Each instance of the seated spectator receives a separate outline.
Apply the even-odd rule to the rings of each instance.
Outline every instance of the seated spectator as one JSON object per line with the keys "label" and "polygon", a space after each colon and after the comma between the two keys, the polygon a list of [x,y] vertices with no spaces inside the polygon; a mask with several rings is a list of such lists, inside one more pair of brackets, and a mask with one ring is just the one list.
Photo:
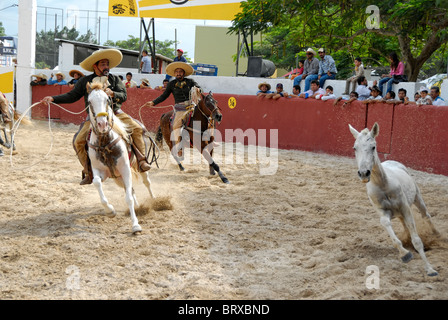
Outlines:
{"label": "seated spectator", "polygon": [[334,101],[334,105],[336,106],[339,101],[344,100],[345,100],[343,107],[352,102],[356,100],[358,100],[358,93],[356,91],[352,91],[350,94],[348,99],[343,96],[339,97]]}
{"label": "seated spectator", "polygon": [[318,95],[322,95],[326,93],[325,92],[324,89],[320,88],[319,85],[319,81],[317,80],[313,80],[312,82],[311,80],[310,90],[304,92],[299,95],[299,97],[307,99],[308,98],[314,98]]}
{"label": "seated spectator", "polygon": [[272,97],[272,99],[276,100],[280,98],[281,97],[288,97],[288,93],[283,90],[283,85],[282,83],[278,83],[276,86],[276,92]]}
{"label": "seated spectator", "polygon": [[321,59],[319,62],[319,68],[318,75],[319,85],[322,89],[323,88],[326,80],[329,79],[335,79],[337,71],[334,59],[329,55],[327,55],[324,48],[319,48],[318,53]]}
{"label": "seated spectator", "polygon": [[162,85],[163,86],[157,86],[153,89],[158,90],[164,91],[166,89],[169,82],[169,80],[168,79],[164,79]]}
{"label": "seated spectator", "polygon": [[150,85],[150,83],[148,79],[145,78],[141,80],[141,82],[140,86],[137,86],[137,88],[146,89],[152,89]]}
{"label": "seated spectator", "polygon": [[327,86],[325,90],[326,92],[326,93],[322,95],[316,96],[316,99],[320,99],[324,101],[331,99],[336,99],[336,97],[333,92],[333,90],[334,90],[332,86]]}
{"label": "seated spectator", "polygon": [[433,101],[430,95],[429,94],[429,89],[425,87],[421,87],[420,90],[420,97],[416,102],[417,105],[432,105],[433,103]]}
{"label": "seated spectator", "polygon": [[361,58],[357,57],[354,61],[355,69],[355,75],[351,77],[346,80],[346,87],[344,93],[341,95],[347,95],[350,91],[350,85],[352,85],[352,91],[356,91],[357,81],[360,76],[364,76],[364,69]]}
{"label": "seated spectator", "polygon": [[371,96],[367,99],[362,102],[366,104],[373,103],[382,102],[383,98],[382,99],[380,88],[379,90],[378,86],[373,86],[371,90]]}
{"label": "seated spectator", "polygon": [[271,90],[270,92],[271,86],[269,83],[263,82],[264,83],[260,83],[258,87],[259,89],[259,90],[256,94],[259,98],[264,97],[272,97],[273,93]]}
{"label": "seated spectator", "polygon": [[444,106],[448,105],[443,98],[440,97],[440,91],[439,87],[435,86],[432,86],[430,92],[431,98],[433,99],[433,103],[432,104],[436,106]]}
{"label": "seated spectator", "polygon": [[80,78],[84,76],[85,75],[81,72],[77,70],[71,70],[69,73],[70,77],[74,78],[72,79],[68,82],[69,87],[73,88],[76,83],[77,83]]}
{"label": "seated spectator", "polygon": [[62,85],[67,85],[67,82],[63,79],[65,79],[65,75],[61,72],[57,72],[55,75],[56,77],[57,78],[53,80],[53,76],[54,76],[52,73],[50,78],[48,81],[48,85],[55,85],[53,86]]}
{"label": "seated spectator", "polygon": [[128,72],[126,75],[126,80],[123,80],[123,84],[124,84],[126,88],[132,88],[137,87],[137,83],[133,80],[132,79],[133,76],[131,72]]}
{"label": "seated spectator", "polygon": [[303,74],[304,68],[304,60],[300,60],[298,63],[298,68],[294,70],[295,71],[291,74],[290,79],[293,80],[298,76]]}
{"label": "seated spectator", "polygon": [[300,85],[301,80],[305,80],[305,87],[304,91],[308,91],[310,88],[311,81],[315,80],[318,78],[319,66],[319,60],[315,57],[316,53],[312,48],[308,48],[306,52],[307,58],[304,63],[304,67],[303,74],[294,78],[293,86],[294,85]]}
{"label": "seated spectator", "polygon": [[371,94],[371,90],[368,86],[367,88],[368,83],[367,78],[366,80],[365,76],[360,76],[357,81],[358,85],[357,89],[355,91],[357,92],[358,96],[358,100],[363,101],[369,98]]}
{"label": "seated spectator", "polygon": [[32,80],[30,84],[31,86],[42,85],[47,85],[47,76],[45,74],[41,73],[40,73],[36,75],[31,75],[37,79]]}
{"label": "seated spectator", "polygon": [[400,62],[396,53],[392,51],[388,58],[390,62],[390,73],[382,75],[378,85],[383,94],[383,87],[386,82],[387,85],[386,93],[392,91],[392,85],[401,82],[408,81],[404,73],[404,66],[403,62]]}

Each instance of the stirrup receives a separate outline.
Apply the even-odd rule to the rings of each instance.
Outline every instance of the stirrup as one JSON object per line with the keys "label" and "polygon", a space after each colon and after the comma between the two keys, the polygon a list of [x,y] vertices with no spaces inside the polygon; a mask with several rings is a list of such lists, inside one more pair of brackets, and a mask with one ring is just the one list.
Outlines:
{"label": "stirrup", "polygon": [[139,167],[142,172],[143,172],[147,171],[151,169],[151,167],[147,162],[146,160],[141,160],[139,163]]}
{"label": "stirrup", "polygon": [[91,184],[92,182],[92,180],[90,174],[85,174],[83,171],[83,178],[81,182],[80,181],[80,185],[84,185]]}

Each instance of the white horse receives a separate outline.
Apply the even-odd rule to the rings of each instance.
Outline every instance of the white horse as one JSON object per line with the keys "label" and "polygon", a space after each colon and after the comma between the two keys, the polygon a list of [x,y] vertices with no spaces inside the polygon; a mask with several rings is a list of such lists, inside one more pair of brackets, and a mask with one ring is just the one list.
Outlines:
{"label": "white horse", "polygon": [[[129,133],[125,124],[116,117],[113,112],[110,99],[104,91],[102,85],[98,84],[88,85],[89,94],[88,98],[89,106],[89,113],[92,131],[88,143],[89,148],[88,152],[91,162],[93,177],[93,183],[96,187],[98,191],[103,205],[108,216],[113,217],[116,215],[115,209],[108,201],[104,194],[102,186],[102,182],[111,176],[117,184],[125,189],[125,198],[128,205],[132,222],[132,231],[134,234],[143,231],[136,216],[134,206],[139,206],[132,185],[132,174],[137,172],[137,166],[135,158],[131,164],[128,155],[129,137]],[[143,182],[147,188],[151,197],[154,198],[151,188],[149,176],[148,172],[140,172]]]}
{"label": "white horse", "polygon": [[410,261],[413,257],[412,253],[404,248],[401,242],[394,233],[391,223],[391,219],[398,217],[403,224],[405,228],[410,234],[413,246],[419,253],[425,264],[425,269],[428,276],[434,276],[438,275],[426,258],[423,244],[417,232],[414,218],[411,209],[412,204],[415,204],[422,216],[429,224],[435,234],[438,234],[431,221],[431,219],[421,195],[419,188],[414,180],[409,174],[405,166],[399,162],[393,161],[386,161],[381,164],[376,148],[376,141],[375,139],[379,132],[379,127],[376,122],[370,132],[367,128],[359,132],[349,125],[350,130],[356,140],[354,146],[355,154],[358,167],[358,175],[361,181],[366,183],[368,197],[373,206],[381,214],[380,222],[387,231],[392,240],[394,245],[399,251],[402,261],[406,263]]}

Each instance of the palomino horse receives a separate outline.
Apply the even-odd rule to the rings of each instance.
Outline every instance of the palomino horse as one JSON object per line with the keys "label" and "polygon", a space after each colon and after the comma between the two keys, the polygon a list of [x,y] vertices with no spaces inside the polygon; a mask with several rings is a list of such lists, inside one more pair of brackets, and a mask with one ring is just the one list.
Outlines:
{"label": "palomino horse", "polygon": [[415,204],[422,216],[429,224],[435,234],[439,234],[433,225],[417,184],[409,174],[405,166],[399,162],[393,161],[386,161],[381,164],[376,148],[376,141],[375,139],[379,132],[379,127],[376,122],[370,132],[367,128],[359,132],[349,125],[350,130],[356,140],[354,146],[355,154],[358,167],[358,175],[361,181],[366,183],[368,197],[373,206],[381,214],[380,221],[388,233],[392,240],[394,245],[399,251],[402,261],[406,263],[410,261],[413,257],[412,253],[404,248],[401,242],[394,233],[391,223],[391,219],[398,217],[403,224],[406,231],[410,234],[413,246],[417,250],[425,264],[425,269],[428,276],[434,276],[438,275],[426,258],[423,244],[416,230],[416,224],[411,209],[412,204]]}
{"label": "palomino horse", "polygon": [[[108,201],[104,194],[102,186],[102,182],[111,176],[117,184],[125,189],[125,198],[128,205],[132,222],[132,233],[139,233],[142,229],[138,222],[135,212],[134,206],[138,204],[132,184],[132,174],[137,172],[137,163],[134,157],[131,164],[128,156],[129,134],[126,125],[115,116],[111,106],[111,101],[104,91],[101,84],[97,83],[88,88],[90,92],[88,97],[89,107],[89,114],[92,132],[88,141],[89,150],[88,151],[91,162],[93,177],[93,183],[96,187],[98,191],[103,205],[108,216],[113,217],[116,215],[115,209]],[[144,183],[148,190],[151,197],[154,198],[150,185],[150,181],[148,172],[141,172],[140,174]]]}
{"label": "palomino horse", "polygon": [[[204,134],[209,134],[214,128],[214,121],[220,123],[222,119],[222,114],[211,92],[206,96],[200,92],[200,88],[193,87],[190,92],[191,97],[196,97],[198,102],[194,107],[191,117],[185,127],[189,134],[190,142],[201,141],[200,145],[188,144],[191,146],[195,146],[209,163],[210,174],[214,176],[216,171],[224,183],[229,183],[229,181],[221,171],[219,167],[212,158],[214,141],[213,135],[208,142],[204,137]],[[169,111],[161,116],[160,123],[156,137],[156,141],[160,146],[164,139],[167,144],[181,171],[184,171],[184,168],[179,157],[177,155],[177,149],[172,140],[173,132],[170,119],[173,115],[173,111]],[[197,129],[195,123],[200,124]],[[194,102],[195,98],[190,99]],[[182,142],[185,145],[183,137]]]}

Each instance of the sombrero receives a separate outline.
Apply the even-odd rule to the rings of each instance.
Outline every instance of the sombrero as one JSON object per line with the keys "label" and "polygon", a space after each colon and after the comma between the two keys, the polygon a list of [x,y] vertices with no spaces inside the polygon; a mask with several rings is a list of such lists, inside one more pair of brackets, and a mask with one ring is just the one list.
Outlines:
{"label": "sombrero", "polygon": [[141,80],[141,82],[147,84],[149,87],[150,85],[150,83],[148,79],[145,78]]}
{"label": "sombrero", "polygon": [[41,78],[47,80],[47,75],[43,74],[44,73],[40,73],[38,74],[32,75],[32,77]]}
{"label": "sombrero", "polygon": [[316,52],[311,48],[309,48],[305,51],[307,52],[311,52],[314,56],[316,56]]}
{"label": "sombrero", "polygon": [[73,78],[75,73],[78,73],[80,76],[81,77],[85,76],[84,75],[81,71],[77,70],[71,70],[69,73],[70,77],[71,77]]}
{"label": "sombrero", "polygon": [[65,74],[61,73],[63,72],[58,72],[54,74],[56,75],[55,76],[57,75],[61,75],[63,80],[64,78],[65,80]]}
{"label": "sombrero", "polygon": [[171,76],[175,76],[174,73],[175,70],[179,68],[183,69],[185,71],[185,75],[184,76],[186,77],[193,74],[194,73],[194,69],[193,68],[190,64],[183,62],[177,61],[179,62],[173,62],[169,64],[166,68],[166,74],[167,74]]}
{"label": "sombrero", "polygon": [[265,82],[261,83],[258,85],[259,90],[261,90],[261,86],[264,85],[268,86],[267,87],[267,90],[270,90],[271,89],[271,85],[269,83]]}
{"label": "sombrero", "polygon": [[109,61],[109,68],[111,69],[117,66],[121,63],[122,59],[122,54],[119,50],[115,49],[101,49],[94,52],[88,57],[80,63],[80,66],[84,69],[88,71],[94,71],[93,66],[95,63],[99,61],[104,59],[108,59]]}

